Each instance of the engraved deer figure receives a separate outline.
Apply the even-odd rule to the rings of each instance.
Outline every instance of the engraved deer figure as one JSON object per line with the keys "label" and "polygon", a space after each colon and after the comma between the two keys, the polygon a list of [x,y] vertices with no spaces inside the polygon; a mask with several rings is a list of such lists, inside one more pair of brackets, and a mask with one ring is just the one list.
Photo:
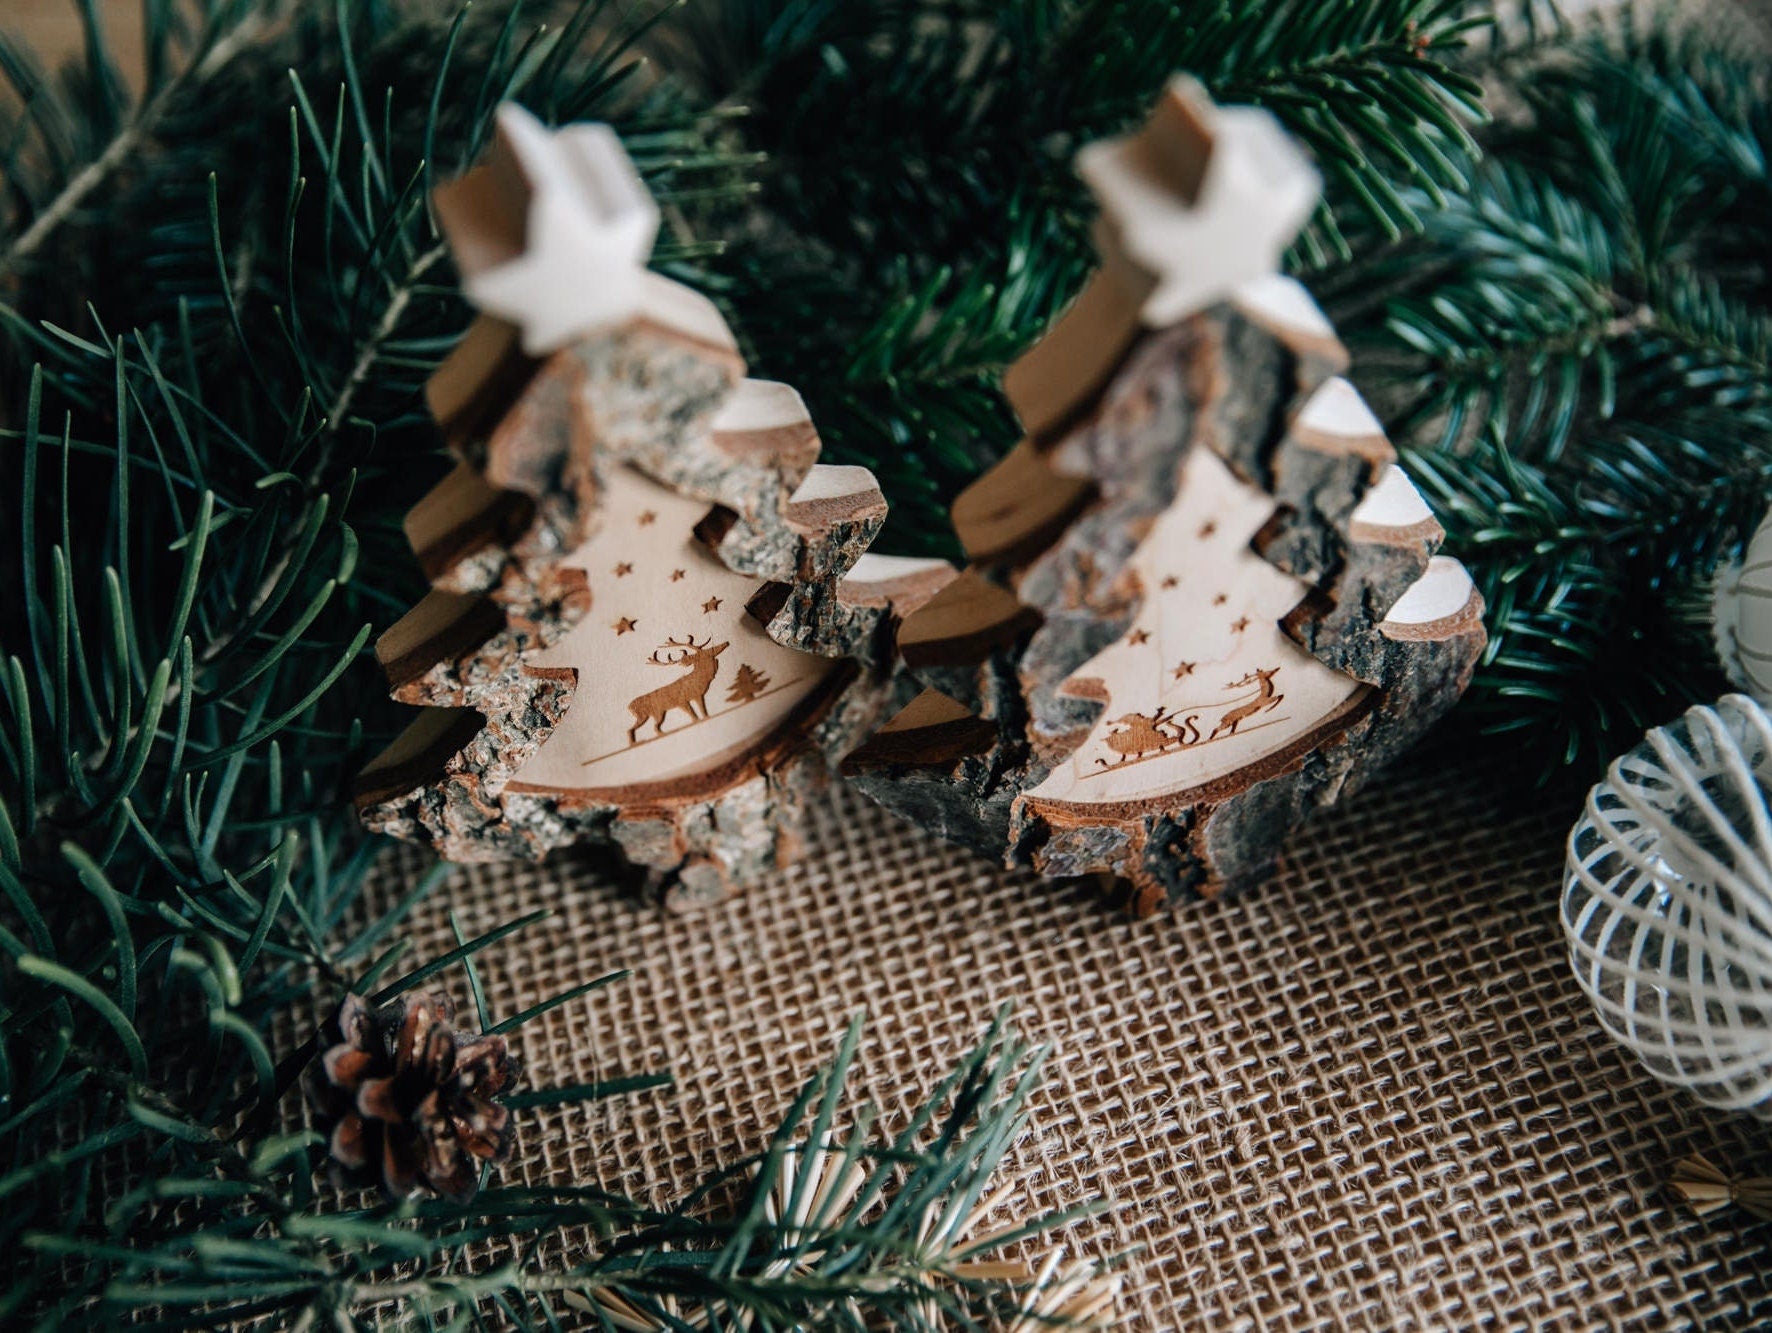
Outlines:
{"label": "engraved deer figure", "polygon": [[638,732],[648,722],[655,724],[655,735],[663,735],[665,718],[674,708],[687,712],[692,722],[708,718],[705,698],[719,670],[718,656],[730,645],[727,641],[714,645],[710,640],[700,643],[690,636],[681,642],[672,637],[648,658],[648,664],[689,668],[685,674],[663,686],[636,697],[628,706],[634,721],[628,732],[630,745],[637,743]]}
{"label": "engraved deer figure", "polygon": [[1239,724],[1257,714],[1275,707],[1285,698],[1274,689],[1273,680],[1280,668],[1266,670],[1254,669],[1239,680],[1227,685],[1226,689],[1238,689],[1258,684],[1259,692],[1254,699],[1226,712],[1207,740],[1215,740],[1222,734],[1235,735]]}

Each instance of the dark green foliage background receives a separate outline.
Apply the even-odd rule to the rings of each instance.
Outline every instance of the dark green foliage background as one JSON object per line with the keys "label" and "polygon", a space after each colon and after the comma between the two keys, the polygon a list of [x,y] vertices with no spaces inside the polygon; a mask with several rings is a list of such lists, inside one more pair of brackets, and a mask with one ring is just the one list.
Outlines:
{"label": "dark green foliage background", "polygon": [[1371,248],[1318,285],[1354,350],[1357,373],[1406,451],[1406,462],[1448,529],[1450,547],[1472,568],[1490,604],[1491,648],[1461,714],[1545,769],[1568,764],[1585,780],[1650,727],[1726,690],[1710,635],[1710,589],[1719,563],[1734,558],[1765,512],[1772,487],[1772,178],[1772,110],[1764,45],[1728,43],[1657,24],[1627,24],[1503,48],[1487,62],[1501,95],[1469,188],[1425,215],[1424,231],[1395,245]]}
{"label": "dark green foliage background", "polygon": [[[271,1049],[272,1017],[317,993],[392,993],[498,944],[520,921],[402,976],[400,919],[442,876],[369,925],[354,908],[377,843],[359,836],[341,796],[351,771],[398,728],[367,645],[421,591],[398,521],[443,467],[420,387],[469,318],[424,201],[431,185],[474,159],[499,99],[515,96],[550,119],[614,122],[667,214],[655,262],[722,301],[756,372],[803,390],[834,460],[873,466],[896,509],[880,550],[950,551],[944,504],[1016,438],[995,383],[1086,276],[1090,206],[1067,164],[1078,144],[1134,120],[1172,69],[1193,70],[1223,99],[1270,105],[1319,157],[1329,196],[1291,258],[1356,349],[1358,372],[1492,604],[1494,643],[1464,712],[1545,763],[1593,767],[1651,723],[1720,688],[1694,608],[1768,496],[1767,87],[1755,63],[1658,29],[1569,34],[1547,16],[1496,42],[1478,5],[1439,0],[698,0],[682,8],[419,1],[146,0],[146,53],[123,71],[90,8],[86,55],[52,73],[12,42],[0,52],[0,485],[13,499],[0,537],[0,946],[0,1318],[87,1325],[153,1306],[172,1324],[399,1311],[419,1324],[499,1318],[545,1328],[574,1281],[788,1325],[921,1327],[928,1285],[901,1270],[914,1210],[823,1219],[817,1272],[764,1277],[799,1241],[758,1219],[718,1225],[574,1190],[487,1189],[477,1205],[394,1210],[313,1193],[310,1138],[276,1132],[305,1049]],[[983,1189],[1027,1087],[1014,1043],[981,1051],[932,1142],[895,1141],[914,1198]],[[567,1275],[518,1262],[469,1282],[446,1265],[476,1238],[536,1235],[580,1223],[627,1236]],[[848,1053],[785,1124],[762,1189],[792,1133],[829,1124]],[[944,1286],[950,1315],[980,1315],[988,1295]],[[622,1089],[544,1087],[530,1096],[558,1102]],[[651,1268],[667,1240],[702,1257]],[[1476,115],[1480,82],[1496,92],[1492,124]]]}

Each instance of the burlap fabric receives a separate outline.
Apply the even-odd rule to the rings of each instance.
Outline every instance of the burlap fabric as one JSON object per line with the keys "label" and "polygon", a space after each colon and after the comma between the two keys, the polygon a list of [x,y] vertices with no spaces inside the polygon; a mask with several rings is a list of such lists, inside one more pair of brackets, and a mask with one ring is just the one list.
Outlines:
{"label": "burlap fabric", "polygon": [[[1120,1322],[1135,1329],[1744,1328],[1772,1315],[1772,1229],[1735,1212],[1700,1221],[1665,1194],[1665,1167],[1688,1150],[1772,1171],[1772,1145],[1755,1121],[1717,1116],[1653,1080],[1599,1033],[1565,963],[1555,917],[1563,845],[1580,793],[1533,799],[1501,756],[1474,765],[1440,744],[1308,829],[1264,890],[1137,924],[1106,910],[1089,891],[1001,872],[838,791],[818,811],[805,858],[773,884],[708,915],[677,919],[633,901],[580,864],[465,870],[409,923],[423,959],[453,948],[447,908],[473,933],[547,905],[554,921],[482,956],[488,1004],[504,1015],[614,967],[633,967],[636,978],[536,1021],[519,1038],[534,1084],[564,1084],[668,1067],[675,1089],[527,1115],[510,1179],[597,1182],[661,1201],[762,1144],[805,1077],[830,1056],[851,1014],[871,1015],[855,1095],[903,1115],[974,1041],[1002,1001],[1016,1001],[1021,1029],[1054,1047],[1030,1131],[1004,1168],[1022,1184],[1022,1215],[1108,1195],[1115,1209],[1071,1230],[1064,1243],[1103,1256],[1135,1245]],[[423,862],[409,852],[389,860],[369,908],[391,905]]]}

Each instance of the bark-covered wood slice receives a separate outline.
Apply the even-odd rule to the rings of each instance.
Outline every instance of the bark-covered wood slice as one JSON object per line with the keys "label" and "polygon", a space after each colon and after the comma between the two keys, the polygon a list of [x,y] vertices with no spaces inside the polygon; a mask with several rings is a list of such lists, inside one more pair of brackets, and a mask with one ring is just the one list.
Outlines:
{"label": "bark-covered wood slice", "polygon": [[806,792],[823,779],[828,758],[881,708],[885,683],[863,664],[897,607],[927,599],[953,571],[923,562],[857,562],[885,518],[886,503],[866,469],[818,465],[819,440],[797,392],[749,378],[721,316],[701,295],[641,269],[657,219],[612,136],[575,127],[552,134],[509,107],[487,164],[439,193],[436,205],[470,294],[486,312],[429,386],[432,410],[461,463],[414,510],[406,529],[434,590],[377,643],[396,698],[425,708],[406,734],[360,774],[357,803],[368,826],[432,845],[452,860],[536,857],[569,843],[602,843],[659,875],[677,906],[715,899],[776,867],[794,845],[793,828]]}
{"label": "bark-covered wood slice", "polygon": [[1021,446],[954,503],[953,520],[973,567],[900,627],[901,665],[925,690],[845,762],[854,782],[891,808],[995,856],[1057,876],[1106,875],[1128,886],[1136,910],[1249,880],[1270,866],[1290,829],[1410,743],[1459,696],[1484,642],[1481,600],[1458,562],[1434,554],[1442,535],[1356,390],[1341,375],[1348,357],[1307,291],[1272,270],[1316,194],[1312,172],[1262,113],[1212,108],[1193,85],[1178,80],[1142,132],[1085,149],[1081,165],[1102,206],[1102,270],[1045,338],[1009,371],[1004,387],[1029,433]]}

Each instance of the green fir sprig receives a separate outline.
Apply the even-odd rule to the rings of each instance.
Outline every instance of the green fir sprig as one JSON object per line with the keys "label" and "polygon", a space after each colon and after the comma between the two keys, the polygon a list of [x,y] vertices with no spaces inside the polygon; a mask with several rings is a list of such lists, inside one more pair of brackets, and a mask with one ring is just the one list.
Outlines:
{"label": "green fir sprig", "polygon": [[[94,1326],[124,1316],[147,1316],[154,1327],[231,1327],[255,1321],[286,1328],[502,1326],[546,1330],[591,1314],[594,1326],[671,1330],[737,1327],[930,1330],[1038,1315],[1040,1327],[1076,1322],[1112,1296],[1114,1279],[1087,1265],[1068,1268],[1061,1284],[1030,1262],[996,1256],[1092,1211],[1015,1217],[989,1183],[1025,1118],[1041,1055],[1011,1035],[1000,1019],[900,1129],[888,1135],[844,1099],[862,1028],[853,1023],[832,1062],[809,1080],[762,1151],[660,1210],[586,1184],[489,1185],[467,1201],[421,1198],[397,1204],[315,1190],[308,1182],[319,1136],[303,1130],[222,1136],[174,1101],[134,1085],[127,1093],[136,1155],[161,1163],[151,1182],[109,1202],[105,1237],[26,1227],[16,1237],[28,1264],[11,1306],[51,1325]],[[630,1078],[596,1086],[518,1093],[507,1099],[517,1109],[629,1092],[658,1081]],[[488,943],[473,941],[464,961]]]}
{"label": "green fir sprig", "polygon": [[1491,59],[1511,94],[1485,138],[1486,158],[1466,191],[1423,213],[1425,230],[1396,246],[1377,244],[1319,285],[1355,355],[1355,375],[1380,406],[1414,473],[1488,600],[1491,642],[1463,711],[1549,770],[1566,765],[1591,774],[1650,727],[1726,689],[1708,630],[1708,592],[1719,563],[1735,557],[1772,500],[1772,93],[1765,64],[1690,30],[1627,19],[1499,49]]}

